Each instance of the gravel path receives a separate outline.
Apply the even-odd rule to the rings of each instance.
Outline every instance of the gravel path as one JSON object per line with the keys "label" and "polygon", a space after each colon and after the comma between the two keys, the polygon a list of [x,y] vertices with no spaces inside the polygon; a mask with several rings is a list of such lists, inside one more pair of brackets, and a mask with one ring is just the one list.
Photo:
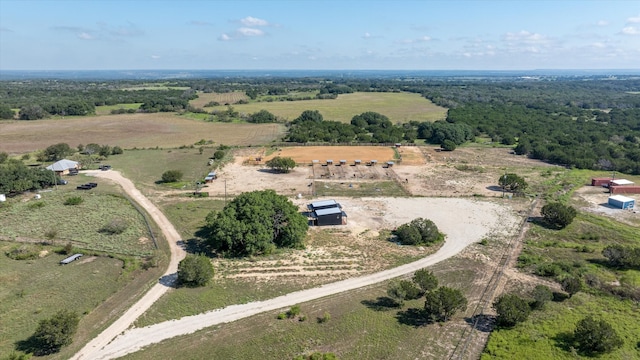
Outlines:
{"label": "gravel path", "polygon": [[110,171],[83,171],[84,174],[109,179],[119,184],[129,196],[147,211],[150,216],[156,223],[169,243],[171,251],[171,257],[169,265],[161,281],[155,285],[137,302],[116,321],[74,355],[71,359],[95,359],[99,357],[99,352],[112,340],[132,325],[134,321],[154,304],[173,284],[176,278],[178,264],[187,254],[179,244],[181,238],[179,234],[162,212],[137,189],[129,179],[125,178],[117,171]]}
{"label": "gravel path", "polygon": [[[356,215],[358,207],[363,206],[367,209],[375,208],[383,214],[385,225],[397,224],[420,216],[432,219],[447,236],[445,244],[434,254],[409,264],[372,274],[324,285],[311,289],[295,292],[268,300],[229,306],[225,308],[141,328],[126,329],[168,289],[164,286],[158,284],[115,323],[79,352],[73,359],[114,359],[139,350],[146,346],[174,337],[191,333],[215,325],[234,321],[264,312],[285,308],[297,304],[355,289],[371,285],[414,272],[419,269],[432,265],[456,255],[469,245],[491,234],[513,234],[517,227],[518,218],[506,207],[488,202],[463,199],[445,198],[370,198],[347,200]],[[170,239],[173,246],[181,252],[172,253],[172,262],[167,274],[175,273],[178,259],[185,254],[175,244],[178,237],[173,227],[151,203],[138,192],[138,197],[133,197],[151,213],[162,228],[173,234],[166,237]],[[115,172],[104,176],[128,185],[129,191],[136,192],[132,184]],[[351,220],[358,220],[367,216],[349,216]],[[360,225],[369,225],[364,221]]]}

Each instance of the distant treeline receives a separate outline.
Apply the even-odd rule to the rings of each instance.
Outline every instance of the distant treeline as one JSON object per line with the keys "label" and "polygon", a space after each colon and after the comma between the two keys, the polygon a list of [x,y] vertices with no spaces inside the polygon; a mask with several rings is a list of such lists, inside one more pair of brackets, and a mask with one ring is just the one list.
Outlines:
{"label": "distant treeline", "polygon": [[[244,91],[251,100],[263,95],[286,97],[291,93],[315,92],[318,98],[334,98],[340,94],[355,92],[414,92],[449,110],[447,120],[431,124],[412,121],[401,125],[381,114],[362,114],[349,124],[327,121],[316,116],[298,118],[290,124],[287,139],[296,142],[411,142],[421,138],[432,143],[460,144],[480,136],[487,136],[497,143],[514,147],[515,153],[570,167],[618,171],[640,175],[640,79],[632,77],[577,76],[573,77],[517,78],[422,78],[418,77],[390,78],[341,78],[337,77],[281,78],[270,77],[252,78],[175,79],[154,82],[165,87],[181,87],[189,90],[124,90],[142,84],[135,81],[109,81],[105,82],[40,80],[0,82],[0,117],[13,117],[13,109],[21,109],[19,116],[24,119],[37,118],[42,115],[93,113],[95,106],[128,103],[142,103],[140,111],[196,111],[187,101],[196,97],[196,91],[219,92]],[[250,115],[250,122],[271,122],[277,120],[271,114],[263,112]],[[214,113],[216,119],[234,119],[234,109]],[[145,85],[153,85],[154,81],[144,81]],[[305,97],[290,98],[297,101]]]}

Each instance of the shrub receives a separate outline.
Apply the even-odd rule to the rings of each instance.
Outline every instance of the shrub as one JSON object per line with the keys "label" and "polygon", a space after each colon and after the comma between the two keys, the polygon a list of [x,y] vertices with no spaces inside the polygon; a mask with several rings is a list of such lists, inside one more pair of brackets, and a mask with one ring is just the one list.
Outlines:
{"label": "shrub", "polygon": [[603,320],[595,320],[592,316],[587,316],[578,322],[574,334],[574,339],[579,349],[583,352],[589,354],[602,354],[611,352],[623,345],[623,341],[610,324]]}
{"label": "shrub", "polygon": [[39,249],[31,245],[24,244],[15,246],[5,253],[8,257],[14,260],[32,260],[38,258],[40,253]]}
{"label": "shrub", "polygon": [[515,294],[505,294],[494,301],[493,306],[498,315],[497,319],[497,323],[502,326],[508,327],[512,327],[521,322],[525,321],[529,315],[531,311],[529,304],[526,300],[521,298]]}
{"label": "shrub", "polygon": [[561,229],[569,225],[573,220],[577,214],[575,208],[563,204],[558,202],[555,202],[544,205],[541,212],[545,221],[551,226]]}
{"label": "shrub", "polygon": [[223,150],[216,150],[214,153],[212,158],[216,160],[220,160],[224,158],[225,154],[225,151]]}
{"label": "shrub", "polygon": [[324,312],[323,316],[317,319],[318,323],[327,323],[331,318],[331,316],[329,312]]}
{"label": "shrub", "polygon": [[65,199],[64,204],[65,205],[78,205],[82,203],[84,201],[82,197],[80,196],[72,196],[70,197]]}
{"label": "shrub", "polygon": [[196,255],[188,255],[178,264],[178,280],[180,284],[190,287],[194,287],[205,286],[212,278],[214,274],[213,266],[209,258],[202,254]]}
{"label": "shrub", "polygon": [[66,310],[60,310],[52,318],[41,320],[33,336],[35,355],[39,356],[51,354],[58,352],[64,346],[71,344],[74,335],[77,329],[79,318],[76,313]]}
{"label": "shrub", "polygon": [[179,181],[183,178],[183,173],[179,170],[166,170],[162,175],[162,181],[166,183],[170,183]]}
{"label": "shrub", "polygon": [[417,218],[408,223],[404,224],[398,227],[393,233],[397,236],[399,242],[405,245],[429,245],[444,240],[444,235],[440,233],[436,225],[430,220],[421,218]]}
{"label": "shrub", "polygon": [[29,203],[28,208],[31,209],[38,209],[43,207],[47,204],[43,201],[37,201]]}
{"label": "shrub", "polygon": [[123,219],[119,218],[114,218],[116,219],[113,219],[102,227],[99,231],[99,232],[104,233],[110,235],[120,234],[124,232],[128,227],[129,225],[127,221]]}
{"label": "shrub", "polygon": [[294,318],[300,314],[301,313],[301,309],[299,305],[294,305],[286,312],[287,318],[291,318],[290,319]]}
{"label": "shrub", "polygon": [[288,318],[286,317],[288,316],[284,313],[279,313],[277,317],[277,319],[281,319],[280,320]]}
{"label": "shrub", "polygon": [[55,229],[49,229],[51,230],[47,230],[44,234],[45,238],[49,239],[47,240],[51,240],[55,238],[56,238],[57,234],[57,230]]}
{"label": "shrub", "polygon": [[453,151],[455,150],[457,146],[455,142],[451,140],[447,139],[445,139],[440,146],[442,150],[447,151]]}
{"label": "shrub", "polygon": [[534,289],[532,293],[533,300],[530,305],[532,309],[537,309],[535,310],[543,309],[546,303],[547,302],[553,300],[553,294],[551,290],[547,286],[541,285],[537,285]]}

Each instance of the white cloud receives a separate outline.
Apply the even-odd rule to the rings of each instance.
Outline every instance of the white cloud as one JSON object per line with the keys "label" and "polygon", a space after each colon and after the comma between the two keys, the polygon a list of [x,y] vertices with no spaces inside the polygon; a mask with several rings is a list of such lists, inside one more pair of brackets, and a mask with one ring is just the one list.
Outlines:
{"label": "white cloud", "polygon": [[537,33],[532,33],[524,30],[516,33],[509,32],[505,34],[503,38],[507,41],[527,43],[545,43],[549,41],[546,37],[542,35]]}
{"label": "white cloud", "polygon": [[259,29],[243,27],[244,28],[240,28],[236,31],[239,36],[244,37],[248,37],[263,36],[264,32],[263,31]]}
{"label": "white cloud", "polygon": [[91,40],[95,38],[90,34],[86,32],[82,32],[77,34],[78,38],[85,40]]}
{"label": "white cloud", "polygon": [[609,24],[609,22],[605,20],[600,20],[594,25],[602,27],[604,26],[608,26]]}
{"label": "white cloud", "polygon": [[253,27],[268,26],[269,24],[266,20],[252,17],[251,15],[240,20],[241,23],[245,26],[249,27]]}
{"label": "white cloud", "polygon": [[231,40],[231,37],[225,33],[221,34],[219,38],[218,39],[218,40],[223,41],[227,41]]}
{"label": "white cloud", "polygon": [[153,59],[158,59],[162,57],[158,55],[157,55],[151,55],[150,57]]}
{"label": "white cloud", "polygon": [[366,39],[371,38],[371,34],[369,32],[365,32],[362,37],[362,38]]}
{"label": "white cloud", "polygon": [[640,15],[639,15],[635,17],[631,17],[627,19],[627,23],[640,23]]}
{"label": "white cloud", "polygon": [[637,28],[633,26],[626,26],[628,27],[624,27],[621,31],[622,34],[627,35],[638,35],[640,34],[640,30]]}

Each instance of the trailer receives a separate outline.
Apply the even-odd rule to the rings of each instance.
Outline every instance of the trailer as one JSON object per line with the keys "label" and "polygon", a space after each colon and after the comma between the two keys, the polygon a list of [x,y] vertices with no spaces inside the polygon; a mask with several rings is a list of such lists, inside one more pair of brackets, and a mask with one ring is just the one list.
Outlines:
{"label": "trailer", "polygon": [[615,195],[608,198],[608,205],[621,209],[633,209],[635,205],[635,200],[621,195]]}

